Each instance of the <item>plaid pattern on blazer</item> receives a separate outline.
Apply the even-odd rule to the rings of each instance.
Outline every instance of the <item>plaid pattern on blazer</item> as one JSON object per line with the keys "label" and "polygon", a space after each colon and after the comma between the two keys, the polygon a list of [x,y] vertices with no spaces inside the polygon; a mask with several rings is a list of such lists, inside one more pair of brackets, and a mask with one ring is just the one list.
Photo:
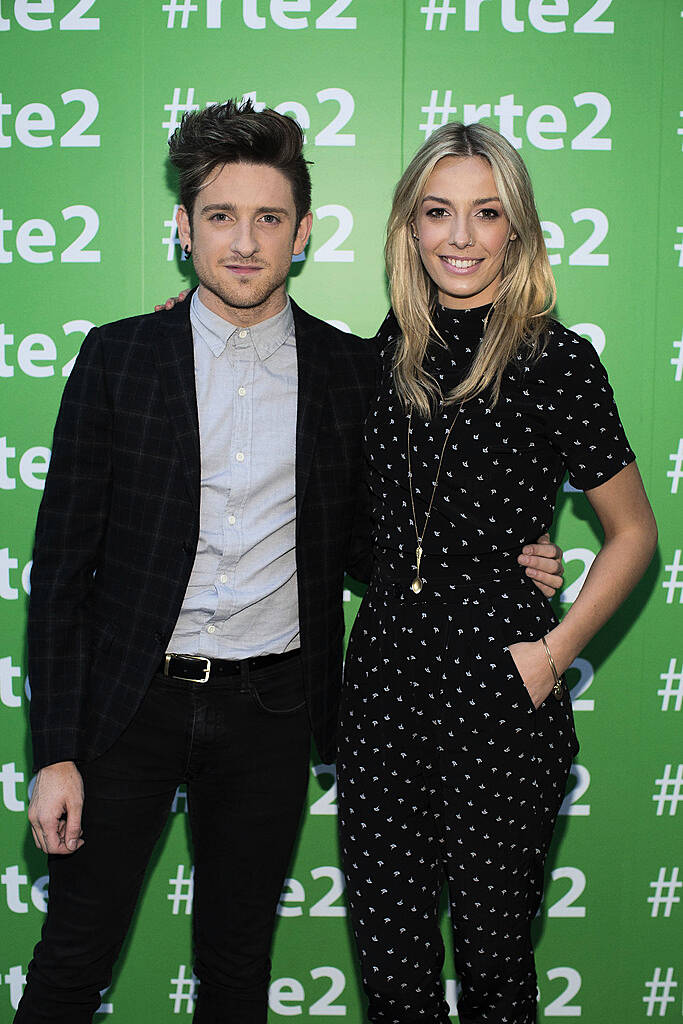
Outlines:
{"label": "plaid pattern on blazer", "polygon": [[[51,462],[37,523],[28,626],[32,734],[36,767],[63,760],[88,761],[107,749],[130,722],[165,651],[182,604],[197,545],[199,529],[200,456],[189,301],[170,310],[131,318],[94,329],[86,338],[65,389],[55,429]],[[307,314],[293,303],[298,360],[298,402],[296,448],[296,552],[302,657],[309,712],[319,755],[334,760],[343,635],[342,586],[345,569],[362,579],[368,577],[369,549],[362,496],[361,456],[363,424],[376,384],[377,362],[374,345],[344,333]]]}

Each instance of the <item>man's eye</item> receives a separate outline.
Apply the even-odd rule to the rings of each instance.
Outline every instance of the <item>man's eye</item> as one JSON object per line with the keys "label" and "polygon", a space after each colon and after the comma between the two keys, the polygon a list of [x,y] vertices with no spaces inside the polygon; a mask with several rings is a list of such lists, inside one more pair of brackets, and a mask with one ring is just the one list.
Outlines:
{"label": "man's eye", "polygon": [[275,224],[280,223],[279,217],[269,214],[265,214],[262,219],[269,224]]}

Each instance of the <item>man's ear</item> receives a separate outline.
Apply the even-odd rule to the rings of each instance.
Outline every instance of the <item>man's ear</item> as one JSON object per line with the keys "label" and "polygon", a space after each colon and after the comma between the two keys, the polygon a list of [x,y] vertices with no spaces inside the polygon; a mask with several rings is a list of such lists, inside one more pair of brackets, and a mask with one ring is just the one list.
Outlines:
{"label": "man's ear", "polygon": [[303,253],[311,232],[313,220],[312,212],[308,211],[302,218],[294,238],[293,249],[293,255],[299,256]]}
{"label": "man's ear", "polygon": [[191,226],[189,216],[185,207],[181,205],[177,209],[176,220],[181,247],[183,250],[187,244],[191,248]]}

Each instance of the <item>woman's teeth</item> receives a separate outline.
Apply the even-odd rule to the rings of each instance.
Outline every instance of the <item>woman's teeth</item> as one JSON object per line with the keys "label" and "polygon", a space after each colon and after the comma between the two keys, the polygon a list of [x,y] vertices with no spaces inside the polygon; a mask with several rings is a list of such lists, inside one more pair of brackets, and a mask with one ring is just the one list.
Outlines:
{"label": "woman's teeth", "polygon": [[473,266],[480,261],[476,259],[461,259],[445,257],[441,258],[450,265],[458,269],[467,269]]}

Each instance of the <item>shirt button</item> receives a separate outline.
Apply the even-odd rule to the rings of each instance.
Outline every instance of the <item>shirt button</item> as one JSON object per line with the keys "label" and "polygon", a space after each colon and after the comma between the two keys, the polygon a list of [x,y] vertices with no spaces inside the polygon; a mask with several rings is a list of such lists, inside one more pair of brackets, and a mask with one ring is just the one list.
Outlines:
{"label": "shirt button", "polygon": [[239,462],[243,462],[245,457],[243,452],[238,452],[236,455],[236,460]]}
{"label": "shirt button", "polygon": [[207,628],[207,632],[211,634],[213,634],[216,630],[216,626],[212,624],[210,624]]}
{"label": "shirt button", "polygon": [[241,330],[240,330],[238,335],[240,339],[244,339],[247,335],[248,331],[243,329]]}
{"label": "shirt button", "polygon": [[221,574],[220,577],[220,582],[224,584],[228,581],[228,577],[227,574]]}
{"label": "shirt button", "polygon": [[229,525],[234,525],[236,522],[236,518],[233,514],[228,517],[228,521]]}
{"label": "shirt button", "polygon": [[246,395],[246,388],[242,386],[238,388],[238,395],[242,397]]}

